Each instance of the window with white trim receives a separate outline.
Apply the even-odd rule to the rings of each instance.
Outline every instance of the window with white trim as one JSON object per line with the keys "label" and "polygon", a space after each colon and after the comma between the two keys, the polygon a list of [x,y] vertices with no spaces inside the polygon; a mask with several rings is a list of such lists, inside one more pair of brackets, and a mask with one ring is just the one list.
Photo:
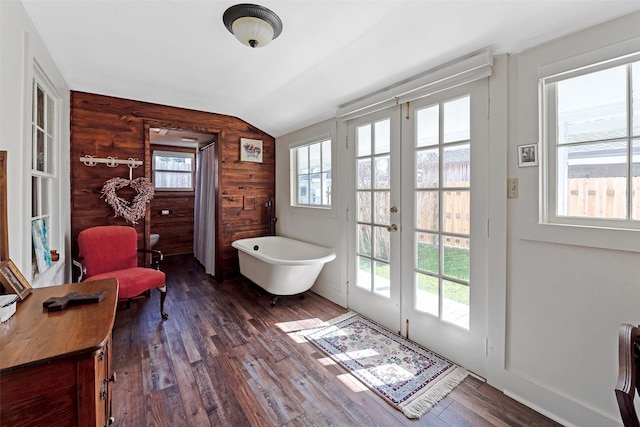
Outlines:
{"label": "window with white trim", "polygon": [[59,198],[59,192],[57,184],[56,155],[58,145],[59,131],[56,127],[59,101],[45,77],[36,69],[33,81],[32,115],[31,186],[32,191],[31,206],[31,218],[30,239],[32,243],[32,264],[31,279],[36,280],[38,276],[46,271],[52,264],[50,248],[58,248],[58,237],[60,231],[56,229],[55,224],[59,224],[59,210],[56,202]]}
{"label": "window with white trim", "polygon": [[156,190],[189,191],[194,191],[194,186],[195,161],[194,152],[153,151],[153,182]]}
{"label": "window with white trim", "polygon": [[291,164],[291,178],[292,186],[291,205],[296,206],[330,208],[331,206],[332,177],[331,164],[331,139],[325,139],[320,141],[315,142],[290,148]]}
{"label": "window with white trim", "polygon": [[561,224],[615,228],[640,229],[640,56],[636,54],[568,71],[541,79],[543,134],[548,163],[545,176],[546,202],[543,222]]}

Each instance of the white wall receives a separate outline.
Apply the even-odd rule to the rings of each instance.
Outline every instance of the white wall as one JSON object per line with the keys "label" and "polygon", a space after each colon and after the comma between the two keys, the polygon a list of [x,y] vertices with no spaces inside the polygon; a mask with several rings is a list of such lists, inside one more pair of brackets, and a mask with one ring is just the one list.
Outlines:
{"label": "white wall", "polygon": [[[490,92],[491,101],[490,230],[490,250],[489,327],[488,382],[565,425],[606,427],[621,425],[613,391],[617,374],[617,338],[620,322],[640,324],[640,255],[632,249],[632,239],[637,239],[636,249],[640,252],[640,237],[637,232],[611,233],[600,230],[570,230],[572,244],[560,243],[567,230],[540,231],[538,223],[538,197],[539,168],[517,168],[516,145],[538,142],[538,66],[624,40],[640,36],[640,14],[635,14],[512,56],[502,55],[495,57]],[[343,306],[347,304],[346,285],[346,186],[344,157],[345,125],[335,120],[330,120],[276,139],[276,181],[278,233],[335,249],[338,258],[326,267],[313,290]],[[338,166],[334,167],[333,188],[342,188],[341,197],[334,196],[335,213],[331,214],[289,207],[289,145],[329,131],[335,131],[334,156],[338,154]],[[506,177],[520,179],[519,199],[506,199]],[[616,247],[616,241],[627,250],[602,249],[597,246]],[[546,236],[551,236],[551,241],[540,241]]]}
{"label": "white wall", "polygon": [[[520,180],[519,198],[510,200],[508,207],[508,280],[506,361],[508,372],[506,389],[579,426],[606,426],[619,424],[619,416],[613,391],[617,374],[617,346],[618,328],[622,322],[640,324],[640,234],[633,231],[582,230],[568,227],[538,225],[539,201],[538,197],[540,168],[517,168],[516,145],[538,142],[538,70],[540,66],[640,36],[640,14],[636,14],[546,44],[514,56],[510,73],[509,176]],[[635,50],[640,52],[640,41],[635,41]],[[603,249],[618,247],[630,250]]]}
{"label": "white wall", "polygon": [[[342,238],[346,233],[346,209],[344,189],[343,158],[340,141],[344,136],[338,135],[339,127],[335,120],[329,120],[276,139],[276,196],[277,234],[293,238],[333,249],[337,258],[325,265],[313,287],[313,291],[341,305],[346,307],[346,239]],[[332,138],[332,209],[299,208],[290,206],[289,173],[290,169],[289,146],[302,143],[317,141],[328,137]]]}
{"label": "white wall", "polygon": [[0,7],[0,149],[8,151],[8,204],[9,250],[10,257],[22,272],[31,272],[31,235],[30,231],[31,187],[30,175],[31,137],[31,101],[34,61],[42,68],[56,90],[62,97],[62,109],[60,141],[61,145],[57,154],[57,166],[59,170],[59,187],[61,198],[55,201],[63,215],[58,226],[61,232],[56,240],[62,260],[49,270],[39,285],[58,284],[67,281],[70,277],[70,267],[65,265],[65,259],[70,259],[69,146],[69,105],[70,93],[69,88],[49,54],[46,47],[29,19],[20,2],[12,0],[1,0]]}

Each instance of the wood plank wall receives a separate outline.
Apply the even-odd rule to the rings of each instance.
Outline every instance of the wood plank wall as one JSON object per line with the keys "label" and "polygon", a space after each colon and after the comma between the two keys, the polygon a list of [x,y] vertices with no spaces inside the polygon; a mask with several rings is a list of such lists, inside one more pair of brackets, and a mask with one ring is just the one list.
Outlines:
{"label": "wood plank wall", "polygon": [[[156,233],[160,234],[160,240],[154,248],[169,256],[193,252],[195,191],[156,191],[150,205],[150,233]],[[196,149],[190,148],[152,144],[151,153],[156,150],[178,152],[190,152],[196,154]],[[162,210],[170,211],[168,215],[161,215]]]}
{"label": "wood plank wall", "polygon": [[[238,275],[237,251],[231,247],[232,241],[240,238],[260,236],[269,233],[269,225],[264,205],[270,199],[275,199],[275,139],[257,128],[235,117],[92,94],[72,91],[71,96],[71,219],[73,256],[78,255],[77,236],[80,231],[91,226],[116,224],[129,225],[123,219],[114,217],[112,209],[101,196],[101,190],[105,181],[115,176],[129,177],[129,169],[123,165],[113,168],[102,165],[87,167],[78,160],[85,155],[100,157],[116,156],[120,159],[137,158],[144,161],[144,166],[133,170],[133,178],[144,176],[151,178],[148,127],[155,126],[216,134],[217,179],[216,198],[216,279],[222,281]],[[258,139],[263,141],[263,163],[240,162],[240,138]],[[152,221],[149,208],[146,217],[135,226],[140,236],[139,246],[144,246],[148,242]],[[123,189],[117,194],[130,200],[134,194]]]}

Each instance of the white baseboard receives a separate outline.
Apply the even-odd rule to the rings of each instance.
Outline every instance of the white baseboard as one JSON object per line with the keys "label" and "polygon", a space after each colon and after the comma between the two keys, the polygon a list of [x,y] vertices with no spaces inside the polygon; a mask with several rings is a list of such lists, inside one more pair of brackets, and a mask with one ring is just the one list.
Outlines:
{"label": "white baseboard", "polygon": [[503,391],[504,394],[567,427],[621,427],[620,420],[575,400],[569,396],[535,382],[512,371],[508,371],[506,377],[506,385]]}
{"label": "white baseboard", "polygon": [[317,280],[311,289],[315,293],[345,308],[347,305],[346,294],[337,289],[326,282],[321,280]]}

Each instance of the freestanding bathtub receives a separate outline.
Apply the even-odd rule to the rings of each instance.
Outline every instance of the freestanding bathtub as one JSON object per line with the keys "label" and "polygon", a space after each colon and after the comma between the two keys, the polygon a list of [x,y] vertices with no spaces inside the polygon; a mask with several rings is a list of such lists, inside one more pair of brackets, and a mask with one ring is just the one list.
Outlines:
{"label": "freestanding bathtub", "polygon": [[241,274],[255,283],[274,296],[271,302],[271,306],[275,305],[278,295],[290,295],[301,294],[312,287],[325,263],[335,259],[336,255],[330,249],[281,236],[266,236],[236,240],[231,245],[238,250],[240,270]]}

